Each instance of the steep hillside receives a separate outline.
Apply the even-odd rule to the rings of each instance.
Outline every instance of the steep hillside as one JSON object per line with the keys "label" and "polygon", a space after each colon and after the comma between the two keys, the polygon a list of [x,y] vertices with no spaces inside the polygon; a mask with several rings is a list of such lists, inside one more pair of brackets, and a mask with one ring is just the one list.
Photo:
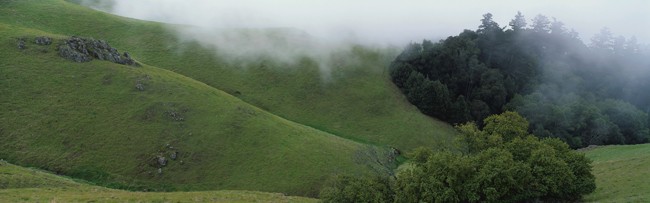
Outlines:
{"label": "steep hillside", "polygon": [[[144,64],[140,67],[128,66],[97,60],[85,63],[78,63],[59,57],[56,49],[62,36],[0,23],[0,114],[0,158],[25,166],[32,166],[117,188],[162,190],[247,189],[305,195],[314,195],[329,176],[341,173],[367,173],[369,169],[357,153],[371,148],[282,118],[250,105],[233,96],[202,83],[169,71]],[[52,45],[36,45],[34,38],[42,35],[54,37]],[[18,49],[19,38],[25,39],[25,49]]]}
{"label": "steep hillside", "polygon": [[0,162],[0,184],[0,201],[5,202],[137,202],[230,202],[316,202],[316,200],[307,198],[286,196],[275,193],[254,192],[248,191],[217,191],[195,192],[173,192],[169,193],[151,192],[130,192],[105,188],[78,182],[74,180],[38,170],[20,167],[1,161]]}
{"label": "steep hillside", "polygon": [[4,1],[0,7],[0,12],[9,17],[0,19],[7,24],[42,30],[47,32],[68,35],[90,36],[100,39],[105,39],[115,46],[127,50],[142,62],[179,73],[236,96],[252,104],[282,117],[343,137],[362,142],[386,146],[393,146],[406,150],[419,146],[435,146],[446,145],[454,131],[449,125],[423,115],[415,108],[408,103],[390,81],[385,70],[389,62],[397,52],[391,50],[356,47],[340,48],[327,63],[332,65],[331,77],[323,77],[319,71],[318,64],[313,58],[305,57],[294,63],[286,63],[270,59],[255,61],[227,60],[217,56],[212,48],[202,46],[198,42],[179,39],[172,30],[163,24],[141,21],[114,16],[60,0],[26,0],[24,1]]}
{"label": "steep hillside", "polygon": [[597,190],[594,193],[585,197],[585,200],[591,202],[646,202],[650,201],[650,194],[647,192],[650,191],[650,158],[650,144],[643,144],[641,145],[619,146],[608,146],[595,148],[585,152],[586,156],[593,160],[593,172],[596,177]]}

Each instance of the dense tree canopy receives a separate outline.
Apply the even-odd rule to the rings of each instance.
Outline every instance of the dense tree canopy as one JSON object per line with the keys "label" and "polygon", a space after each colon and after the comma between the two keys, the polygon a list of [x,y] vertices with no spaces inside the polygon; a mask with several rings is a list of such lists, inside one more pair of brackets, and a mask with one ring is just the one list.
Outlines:
{"label": "dense tree canopy", "polygon": [[650,109],[650,93],[644,90],[650,89],[650,81],[645,79],[650,75],[650,54],[642,50],[634,38],[615,37],[609,29],[605,28],[590,40],[590,46],[585,45],[574,31],[568,31],[562,22],[542,15],[535,16],[528,27],[524,15],[519,12],[509,24],[510,30],[497,24],[490,13],[484,15],[476,31],[466,30],[456,36],[451,36],[436,43],[426,40],[421,43],[411,43],[393,62],[390,68],[391,78],[411,102],[424,113],[452,123],[475,121],[480,128],[485,117],[508,110],[516,111],[529,120],[530,132],[540,137],[558,137],[574,148],[595,144],[629,144],[649,142],[648,115]]}
{"label": "dense tree canopy", "polygon": [[579,201],[582,196],[595,190],[595,179],[591,172],[590,162],[585,156],[570,149],[568,145],[556,138],[539,139],[527,133],[528,122],[516,112],[506,112],[502,114],[490,116],[484,120],[485,126],[481,131],[474,123],[468,123],[458,126],[461,136],[459,142],[464,148],[463,153],[455,153],[448,151],[435,152],[422,147],[411,154],[412,166],[402,171],[394,178],[363,178],[341,177],[321,193],[321,198],[326,202],[517,202],[546,201],[556,202],[563,201]]}

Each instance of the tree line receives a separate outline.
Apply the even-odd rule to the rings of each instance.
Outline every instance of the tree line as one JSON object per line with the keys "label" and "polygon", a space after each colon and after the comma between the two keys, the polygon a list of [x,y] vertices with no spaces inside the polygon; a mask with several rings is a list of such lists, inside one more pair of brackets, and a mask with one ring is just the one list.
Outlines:
{"label": "tree line", "polygon": [[644,90],[650,88],[650,81],[645,80],[650,74],[650,54],[633,38],[615,37],[611,31],[605,28],[593,37],[588,46],[581,40],[577,32],[567,29],[562,22],[542,15],[536,15],[529,26],[523,14],[519,13],[509,22],[509,28],[502,27],[493,20],[492,14],[486,13],[477,30],[465,30],[458,35],[435,42],[424,40],[420,43],[410,43],[390,65],[391,79],[411,103],[418,107],[423,113],[454,124],[474,121],[479,126],[484,126],[483,120],[489,116],[510,110],[518,112],[530,122],[529,132],[539,137],[556,137],[566,142],[573,148],[606,144],[632,144],[649,142],[650,136],[648,113],[650,109],[650,93]]}

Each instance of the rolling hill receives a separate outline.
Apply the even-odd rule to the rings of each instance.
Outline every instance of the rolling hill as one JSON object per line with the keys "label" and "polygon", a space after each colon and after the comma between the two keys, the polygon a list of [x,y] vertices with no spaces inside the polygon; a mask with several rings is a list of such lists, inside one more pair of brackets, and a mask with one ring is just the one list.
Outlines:
{"label": "rolling hill", "polygon": [[[175,191],[204,190],[254,190],[314,196],[326,179],[337,174],[370,174],[373,166],[363,155],[365,151],[387,151],[389,145],[407,151],[419,146],[447,148],[455,132],[451,126],[421,114],[405,100],[383,71],[395,52],[391,50],[353,46],[339,50],[334,57],[339,65],[332,69],[332,81],[323,81],[314,58],[305,57],[293,64],[267,59],[263,61],[234,61],[221,58],[197,42],[180,40],[167,25],[114,16],[61,0],[0,1],[0,98],[0,158],[22,166],[36,167],[110,187],[137,190]],[[77,63],[59,57],[56,48],[62,40],[74,35],[106,40],[120,51],[127,51],[143,66],[133,67],[97,60],[86,63]],[[47,36],[55,39],[52,45],[40,46],[32,42],[36,36]],[[17,48],[18,39],[25,39],[27,48],[23,50]]]}
{"label": "rolling hill", "polygon": [[[86,36],[106,40],[116,47],[128,51],[140,61],[153,66],[173,71],[234,95],[245,101],[277,115],[342,137],[364,142],[407,149],[423,145],[437,145],[445,142],[455,133],[451,127],[445,123],[422,115],[416,108],[409,104],[390,80],[386,69],[398,50],[368,48],[360,46],[343,47],[332,53],[332,78],[330,82],[323,81],[314,58],[303,57],[296,63],[287,63],[271,59],[245,60],[236,60],[226,59],[217,55],[213,47],[206,47],[197,41],[181,39],[174,29],[181,26],[148,22],[120,17],[100,12],[61,0],[50,0],[42,1],[28,0],[26,1],[9,1],[0,8],[0,12],[7,13],[8,18],[0,20],[6,24],[40,30],[56,34]],[[278,35],[283,32],[271,28],[270,35]]]}
{"label": "rolling hill", "polygon": [[[302,194],[313,193],[327,176],[341,172],[365,171],[364,165],[353,162],[354,153],[365,146],[270,114],[219,90],[175,73],[146,65],[135,67],[119,65],[104,61],[77,63],[58,57],[54,45],[40,46],[28,42],[26,50],[15,49],[15,39],[3,34],[3,53],[1,90],[2,146],[0,157],[22,165],[35,166],[59,173],[96,181],[118,188],[168,190],[233,189],[270,190]],[[169,163],[164,166],[156,162],[159,157],[166,157]],[[29,39],[31,33],[10,29]],[[136,84],[143,84],[147,88],[142,91],[136,89]],[[177,160],[170,160],[171,153],[177,153]]]}
{"label": "rolling hill", "polygon": [[0,201],[7,202],[121,202],[233,202],[317,202],[316,200],[307,198],[287,196],[276,193],[270,193],[247,191],[221,191],[199,192],[132,192],[110,189],[92,185],[68,178],[52,174],[48,172],[35,169],[21,167],[0,161],[0,178],[3,180],[0,184]]}

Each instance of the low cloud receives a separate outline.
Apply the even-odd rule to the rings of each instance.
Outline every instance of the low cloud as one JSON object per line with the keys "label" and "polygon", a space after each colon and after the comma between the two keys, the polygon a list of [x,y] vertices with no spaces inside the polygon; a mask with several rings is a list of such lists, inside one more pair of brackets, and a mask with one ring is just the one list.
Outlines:
{"label": "low cloud", "polygon": [[134,18],[189,26],[174,26],[181,39],[198,41],[205,45],[215,49],[222,55],[234,58],[267,55],[289,61],[298,56],[309,56],[318,60],[323,72],[327,72],[329,68],[325,65],[331,50],[340,49],[350,44],[357,44],[381,46],[391,45],[401,47],[410,42],[419,42],[423,39],[440,39],[460,33],[465,29],[476,29],[484,13],[491,12],[500,26],[505,27],[517,12],[521,11],[529,20],[539,13],[563,21],[569,29],[574,28],[588,45],[592,36],[604,27],[609,27],[616,36],[636,37],[641,44],[650,42],[650,1],[640,0],[615,1],[599,0],[582,0],[568,1],[560,0],[538,1],[505,0],[497,1],[449,0],[438,1],[422,0],[399,1],[389,0],[356,0],[352,1],[332,0],[143,0],[82,0],[83,4],[118,15]]}
{"label": "low cloud", "polygon": [[312,35],[333,40],[353,40],[364,43],[378,43],[403,44],[413,41],[440,38],[460,33],[464,29],[476,29],[483,13],[491,12],[502,26],[506,26],[509,21],[519,10],[529,19],[540,13],[564,21],[568,28],[573,28],[581,34],[582,39],[589,39],[603,27],[608,27],[617,34],[627,37],[635,36],[643,43],[650,43],[650,12],[646,12],[650,6],[650,2],[643,0],[612,1],[604,0],[582,0],[568,1],[560,0],[538,1],[505,0],[497,1],[449,0],[438,1],[418,0],[403,1],[385,0],[358,0],[352,1],[330,0],[203,0],[110,0],[114,3],[109,12],[128,17],[172,23],[192,25],[209,28],[275,28],[280,27],[301,29]]}

